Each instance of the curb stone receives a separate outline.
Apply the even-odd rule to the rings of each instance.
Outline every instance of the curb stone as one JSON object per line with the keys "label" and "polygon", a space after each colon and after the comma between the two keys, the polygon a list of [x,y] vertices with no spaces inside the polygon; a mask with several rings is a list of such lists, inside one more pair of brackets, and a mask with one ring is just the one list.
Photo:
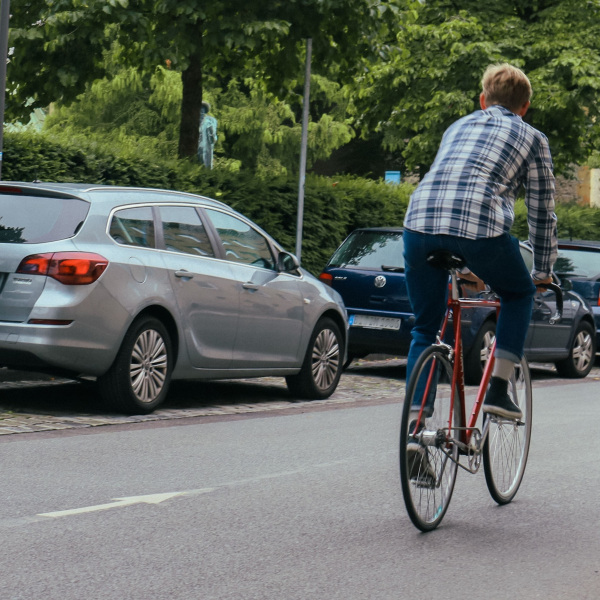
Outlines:
{"label": "curb stone", "polygon": [[[139,423],[207,416],[267,412],[307,406],[314,407],[387,401],[392,402],[403,397],[405,386],[404,377],[393,378],[362,375],[365,361],[358,361],[344,374],[335,392],[330,398],[323,400],[302,401],[289,398],[283,378],[271,377],[235,380],[221,380],[220,384],[247,383],[250,387],[241,389],[230,402],[216,403],[183,402],[183,408],[174,408],[167,405],[148,415],[124,415],[99,411],[92,414],[62,409],[41,409],[21,403],[8,404],[1,396],[2,390],[37,389],[41,390],[58,386],[78,386],[77,382],[43,375],[32,377],[32,373],[12,372],[0,368],[0,436],[25,433]],[[404,366],[405,359],[388,359],[368,362],[369,368],[378,365],[387,369]],[[247,395],[258,399],[248,403]],[[358,369],[356,376],[351,372]]]}

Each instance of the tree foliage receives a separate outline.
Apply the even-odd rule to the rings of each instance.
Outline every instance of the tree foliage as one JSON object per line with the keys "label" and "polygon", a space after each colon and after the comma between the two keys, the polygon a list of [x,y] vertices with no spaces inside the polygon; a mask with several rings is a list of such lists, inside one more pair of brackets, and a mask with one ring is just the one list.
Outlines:
{"label": "tree foliage", "polygon": [[[57,140],[68,141],[85,138],[95,140],[97,144],[118,149],[120,154],[129,156],[153,154],[174,159],[177,155],[178,108],[182,93],[181,73],[158,66],[153,73],[144,75],[131,68],[120,68],[115,64],[110,70],[111,76],[95,82],[69,106],[54,106],[44,125],[44,133]],[[301,132],[301,96],[289,94],[289,104],[267,92],[259,82],[250,77],[251,67],[246,67],[244,80],[231,79],[225,91],[217,86],[215,78],[210,78],[205,94],[212,107],[211,111],[218,119],[218,141],[215,153],[216,164],[249,169],[261,177],[297,172]],[[309,124],[308,149],[308,167],[316,160],[327,158],[333,150],[348,142],[354,134],[346,116],[348,102],[339,85],[315,74],[312,78],[312,120]]]}
{"label": "tree foliage", "polygon": [[558,173],[565,172],[570,164],[584,159],[598,144],[598,95],[600,88],[600,2],[596,0],[507,0],[503,2],[480,2],[472,0],[430,0],[423,2],[408,0],[403,10],[397,35],[382,47],[386,59],[375,62],[356,82],[357,103],[366,113],[361,125],[366,130],[378,129],[384,133],[384,142],[388,148],[401,149],[409,167],[425,169],[432,161],[444,130],[457,118],[477,109],[481,77],[488,64],[506,61],[523,68],[530,78],[534,92],[531,109],[525,119],[548,135]]}
{"label": "tree foliage", "polygon": [[[291,170],[298,147],[305,38],[313,38],[314,110],[311,114],[312,160],[328,152],[358,131],[366,138],[381,139],[389,151],[402,152],[407,168],[425,170],[432,161],[444,129],[455,119],[477,108],[481,74],[490,63],[507,61],[523,68],[533,82],[534,98],[526,119],[549,136],[557,173],[567,173],[569,165],[600,154],[599,88],[600,84],[600,0],[511,0],[484,3],[473,0],[278,0],[251,3],[246,0],[215,0],[207,4],[196,0],[20,0],[12,3],[10,46],[15,47],[8,70],[7,118],[22,117],[33,108],[57,102],[64,106],[105,76],[105,91],[114,93],[110,79],[118,77],[106,57],[138,70],[143,94],[151,90],[156,105],[169,106],[167,115],[153,106],[141,108],[140,102],[114,107],[118,136],[135,123],[142,132],[151,120],[164,127],[163,137],[170,145],[175,131],[178,156],[192,156],[196,153],[201,100],[206,97],[222,112],[220,150],[257,170]],[[181,78],[176,97],[172,79]],[[163,75],[165,84],[152,86]],[[124,124],[128,108],[132,120]]]}
{"label": "tree foliage", "polygon": [[110,47],[118,48],[118,59],[147,72],[166,64],[182,74],[178,156],[192,156],[196,153],[204,77],[209,76],[236,77],[251,58],[257,61],[256,77],[271,91],[281,96],[287,82],[301,72],[304,38],[313,37],[315,64],[327,70],[329,64],[335,64],[347,78],[351,76],[354,66],[368,48],[370,39],[393,18],[393,6],[382,0],[273,0],[261,3],[252,3],[245,0],[114,0],[21,0],[16,7],[11,24],[11,44],[16,48],[9,74],[9,88],[12,102],[7,114],[22,115],[25,102],[33,98],[33,106],[44,106],[54,101],[71,102],[89,83],[105,74],[104,53]]}

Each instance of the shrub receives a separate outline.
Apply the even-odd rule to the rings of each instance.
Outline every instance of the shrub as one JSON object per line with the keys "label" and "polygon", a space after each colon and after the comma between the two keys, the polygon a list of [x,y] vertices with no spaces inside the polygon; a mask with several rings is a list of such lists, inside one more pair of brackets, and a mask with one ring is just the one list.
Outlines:
{"label": "shrub", "polygon": [[[46,136],[31,132],[6,133],[2,179],[17,181],[75,182],[174,189],[205,195],[225,202],[249,217],[278,240],[289,251],[295,252],[298,203],[298,177],[283,176],[267,179],[258,177],[253,173],[224,166],[209,171],[191,160],[160,159],[152,155],[149,159],[112,154],[98,144],[79,139],[76,146],[60,144]],[[303,266],[315,274],[319,273],[334,250],[350,231],[359,226],[401,225],[412,186],[406,184],[396,185],[348,176],[333,178],[308,175],[305,182],[302,249],[301,254]]]}

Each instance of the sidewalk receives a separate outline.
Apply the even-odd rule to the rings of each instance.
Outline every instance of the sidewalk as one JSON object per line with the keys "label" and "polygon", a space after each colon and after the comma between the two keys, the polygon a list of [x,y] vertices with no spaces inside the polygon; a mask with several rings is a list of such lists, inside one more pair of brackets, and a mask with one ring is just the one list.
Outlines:
{"label": "sidewalk", "polygon": [[369,369],[361,368],[366,361],[357,361],[343,375],[336,391],[329,399],[317,401],[297,401],[290,397],[283,378],[272,377],[238,380],[222,380],[218,382],[173,382],[170,396],[165,405],[151,414],[127,416],[103,410],[93,398],[93,392],[89,387],[73,381],[36,374],[0,369],[0,436],[13,434],[127,424],[198,417],[252,413],[320,406],[371,404],[400,401],[404,395],[404,359],[368,360]]}

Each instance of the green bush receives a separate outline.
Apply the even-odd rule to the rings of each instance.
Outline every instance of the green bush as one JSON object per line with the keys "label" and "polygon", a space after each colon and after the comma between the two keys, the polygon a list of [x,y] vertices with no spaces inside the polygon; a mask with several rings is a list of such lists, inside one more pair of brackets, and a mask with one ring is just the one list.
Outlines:
{"label": "green bush", "polygon": [[[75,182],[174,189],[200,194],[223,201],[249,217],[277,239],[288,250],[294,252],[297,226],[298,178],[281,176],[270,179],[259,178],[252,172],[218,168],[209,171],[191,160],[158,159],[154,156],[144,160],[136,156],[117,156],[93,143],[66,146],[38,133],[6,133],[2,176],[4,180],[22,181]],[[315,274],[319,273],[334,250],[350,231],[357,227],[391,225],[401,225],[412,187],[408,184],[396,185],[348,176],[333,178],[308,175],[305,184],[303,223],[302,265]]]}
{"label": "green bush", "polygon": [[[268,179],[258,177],[252,172],[224,167],[207,170],[192,160],[159,159],[153,156],[145,160],[135,156],[118,156],[91,142],[84,148],[80,140],[77,145],[59,144],[46,136],[35,133],[6,133],[2,178],[6,180],[21,181],[76,182],[174,189],[203,195],[223,201],[253,220],[278,240],[287,250],[295,252],[296,241],[298,194],[298,177],[281,176]],[[319,273],[332,253],[346,236],[356,227],[401,226],[413,186],[406,184],[397,185],[350,176],[328,177],[308,175],[305,184],[302,247],[302,265],[315,274]],[[600,240],[600,209],[570,204],[557,204],[559,238]],[[526,239],[528,234],[526,207],[520,200],[515,207],[515,222],[512,233],[521,239]]]}
{"label": "green bush", "polygon": [[[581,206],[573,202],[569,203],[557,203],[555,211],[557,216],[557,229],[559,239],[600,240],[600,209],[586,206]],[[528,235],[527,214],[525,203],[521,200],[515,205],[515,221],[513,226],[512,233],[520,239],[527,239]]]}

